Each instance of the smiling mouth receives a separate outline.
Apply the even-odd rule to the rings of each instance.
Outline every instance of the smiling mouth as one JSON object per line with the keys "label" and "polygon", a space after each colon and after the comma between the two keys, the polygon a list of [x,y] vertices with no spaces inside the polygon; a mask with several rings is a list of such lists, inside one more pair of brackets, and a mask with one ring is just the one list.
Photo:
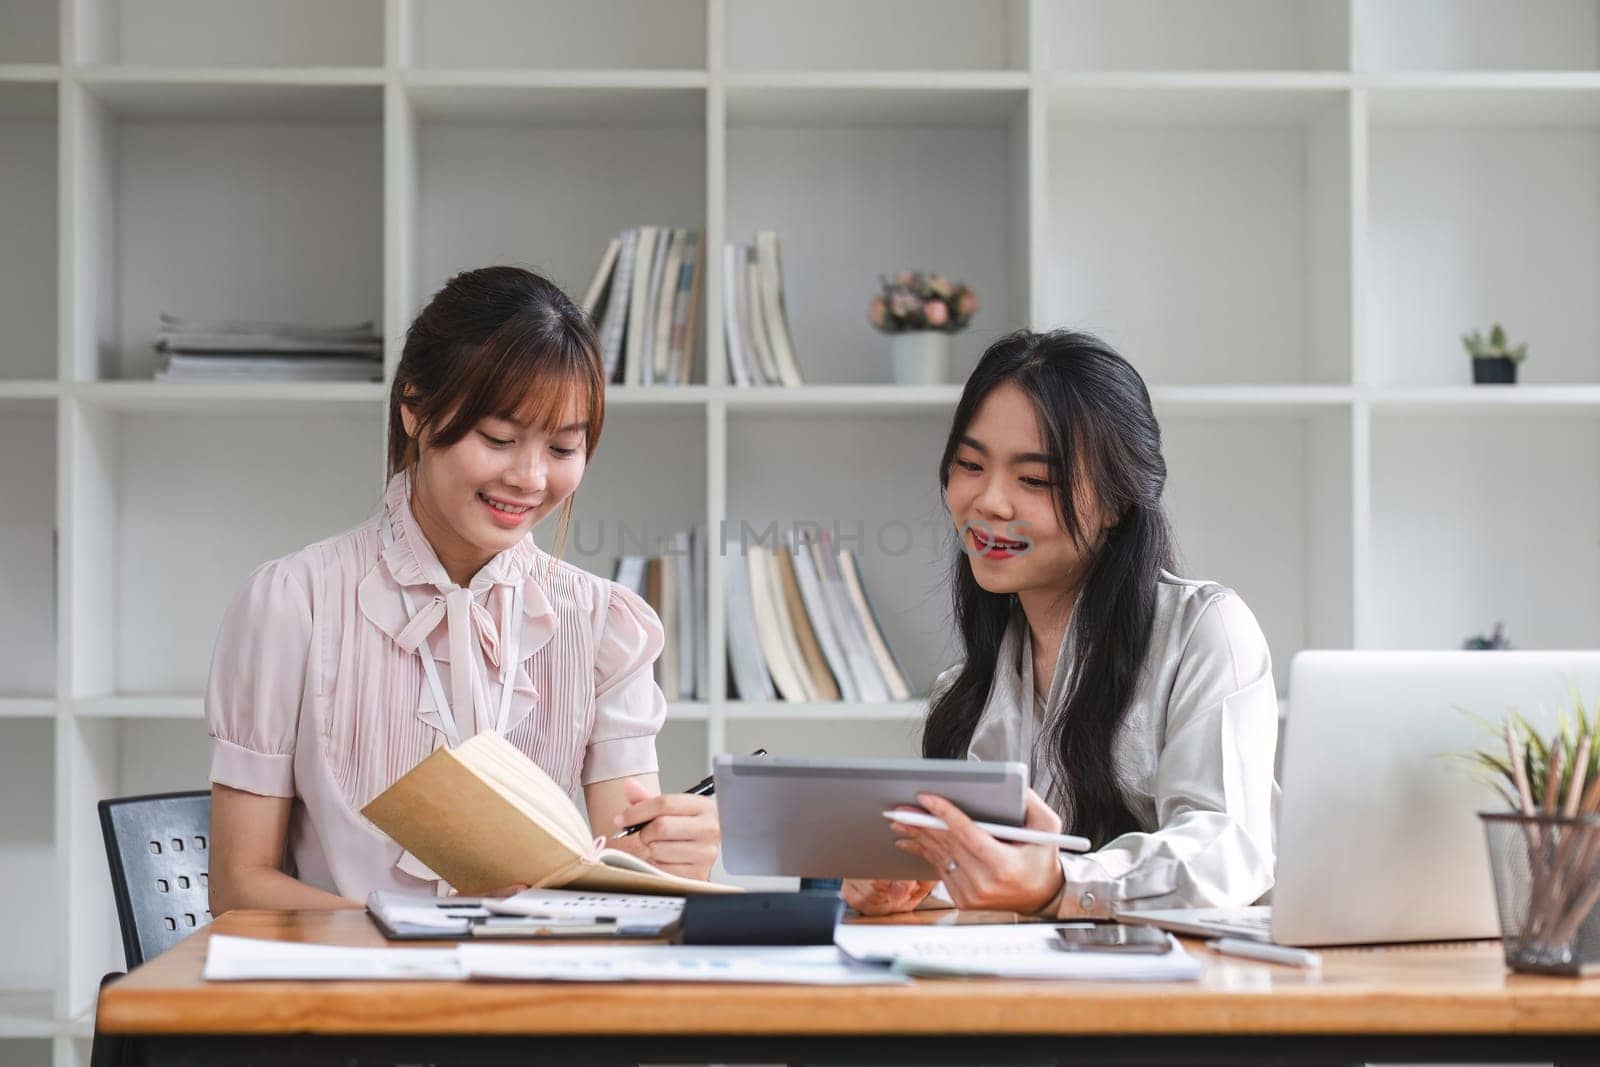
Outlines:
{"label": "smiling mouth", "polygon": [[1030,546],[1025,542],[1015,541],[999,537],[976,528],[969,530],[969,538],[975,550],[987,559],[1006,558],[1023,553]]}
{"label": "smiling mouth", "polygon": [[516,505],[489,496],[479,491],[476,495],[479,500],[501,514],[511,517],[520,517],[533,510],[533,505]]}

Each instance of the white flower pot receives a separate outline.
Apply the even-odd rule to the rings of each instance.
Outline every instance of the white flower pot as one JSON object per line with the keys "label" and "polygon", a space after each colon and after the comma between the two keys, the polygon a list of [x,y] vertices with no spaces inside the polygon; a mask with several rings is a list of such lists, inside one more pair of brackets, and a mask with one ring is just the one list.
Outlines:
{"label": "white flower pot", "polygon": [[944,331],[922,330],[891,334],[891,347],[894,383],[901,385],[939,385],[947,382],[950,351],[950,334]]}

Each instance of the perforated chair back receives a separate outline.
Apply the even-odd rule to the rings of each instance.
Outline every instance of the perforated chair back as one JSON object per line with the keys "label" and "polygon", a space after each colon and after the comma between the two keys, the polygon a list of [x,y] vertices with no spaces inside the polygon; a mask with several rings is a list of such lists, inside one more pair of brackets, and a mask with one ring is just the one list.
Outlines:
{"label": "perforated chair back", "polygon": [[193,791],[104,800],[98,806],[127,966],[131,969],[160,953],[210,921],[208,875],[210,848],[210,792]]}

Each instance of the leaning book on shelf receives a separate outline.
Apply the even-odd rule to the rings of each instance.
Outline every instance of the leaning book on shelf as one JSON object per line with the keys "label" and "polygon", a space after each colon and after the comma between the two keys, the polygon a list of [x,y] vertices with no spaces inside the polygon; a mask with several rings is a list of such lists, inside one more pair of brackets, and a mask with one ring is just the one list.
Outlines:
{"label": "leaning book on shelf", "polygon": [[797,361],[784,298],[778,238],[775,231],[767,230],[757,232],[754,245],[730,243],[725,247],[725,351],[731,380],[737,385],[760,385],[799,386],[803,384]]}
{"label": "leaning book on shelf", "polygon": [[780,629],[781,602],[774,595],[774,575],[769,559],[771,550],[760,544],[747,547],[745,557],[760,650],[778,693],[784,701],[800,703],[807,701],[809,695],[794,659],[789,652]]}
{"label": "leaning book on shelf", "polygon": [[673,228],[667,234],[658,257],[662,265],[652,283],[651,336],[645,370],[647,384],[668,384],[672,372],[671,335],[671,322],[676,300],[676,291],[687,231]]}
{"label": "leaning book on shelf", "polygon": [[757,232],[755,250],[763,322],[767,332],[775,364],[783,386],[797,386],[803,384],[796,360],[783,297],[782,277],[777,234],[770,229]]}
{"label": "leaning book on shelf", "polygon": [[695,700],[695,662],[698,652],[696,601],[694,582],[694,539],[690,531],[678,531],[673,540],[673,563],[677,578],[676,628],[678,660],[677,675],[677,690],[667,692],[669,699]]}
{"label": "leaning book on shelf", "polygon": [[824,701],[836,701],[840,699],[840,691],[825,659],[798,582],[794,558],[785,547],[780,546],[772,554],[783,595],[807,680],[813,699]]}
{"label": "leaning book on shelf", "polygon": [[747,337],[756,356],[763,378],[770,385],[785,385],[775,358],[760,296],[760,281],[759,268],[751,249],[746,249],[743,271],[743,288],[741,294],[741,310],[745,318],[744,327]]}
{"label": "leaning book on shelf", "polygon": [[620,235],[609,242],[585,292],[581,307],[593,320],[604,300],[622,244]]}
{"label": "leaning book on shelf", "polygon": [[708,697],[706,658],[704,649],[705,603],[704,597],[705,549],[703,531],[698,527],[673,534],[667,541],[662,555],[648,557],[635,555],[621,557],[616,564],[614,581],[641,595],[658,616],[663,632],[663,649],[654,664],[655,678],[667,700],[702,700]]}
{"label": "leaning book on shelf", "polygon": [[743,319],[740,310],[739,295],[742,290],[744,251],[742,247],[731,243],[723,249],[723,316],[725,345],[730,377],[736,386],[763,384],[756,372],[744,338]]}
{"label": "leaning book on shelf", "polygon": [[605,847],[605,839],[594,837],[576,805],[546,772],[498,733],[483,731],[454,748],[437,749],[364,807],[361,813],[457,891],[472,896],[519,883],[535,888],[567,888],[596,891],[671,894],[735,892],[731,887],[669,874],[632,854]]}
{"label": "leaning book on shelf", "polygon": [[626,229],[607,244],[584,292],[583,307],[596,326],[607,381],[618,385],[677,385],[689,382],[698,320],[697,307],[703,272],[703,243],[698,229],[642,226]]}
{"label": "leaning book on shelf", "polygon": [[735,689],[742,700],[800,702],[841,700],[853,703],[879,703],[912,699],[905,671],[895,657],[868,598],[854,554],[844,550],[835,551],[826,533],[816,537],[799,535],[792,546],[769,547],[755,543],[731,554],[726,589],[729,663]]}
{"label": "leaning book on shelf", "polygon": [[862,697],[849,666],[837,621],[828,606],[826,596],[812,551],[812,544],[809,538],[802,537],[790,550],[807,614],[813,623],[816,637],[839,690],[840,698],[848,702],[860,702]]}
{"label": "leaning book on shelf", "polygon": [[679,665],[678,650],[681,639],[678,629],[679,574],[674,556],[664,555],[658,558],[658,600],[652,604],[661,622],[664,639],[663,649],[656,661],[656,679],[663,693],[669,700],[677,698],[679,690]]}
{"label": "leaning book on shelf", "polygon": [[764,549],[760,557],[770,591],[779,639],[787,665],[796,681],[801,701],[814,702],[822,699],[806,660],[795,625],[795,607],[791,602],[783,578],[779,557],[783,551],[781,547],[776,549]]}
{"label": "leaning book on shelf", "polygon": [[746,560],[735,544],[729,547],[726,573],[727,625],[729,653],[729,665],[737,695],[741,700],[755,702],[771,702],[777,698],[761,647]]}
{"label": "leaning book on shelf", "polygon": [[647,561],[646,557],[636,555],[622,556],[618,561],[614,580],[625,588],[643,597],[646,591],[646,578]]}
{"label": "leaning book on shelf", "polygon": [[628,294],[627,317],[620,383],[626,385],[644,385],[643,366],[647,328],[647,317],[650,301],[650,283],[652,271],[656,261],[655,252],[661,230],[658,226],[641,226],[634,262],[632,291]]}
{"label": "leaning book on shelf", "polygon": [[673,331],[674,371],[670,384],[685,384],[690,381],[694,359],[694,344],[698,324],[704,265],[705,244],[699,232],[691,229],[688,233],[688,246],[679,284]]}
{"label": "leaning book on shelf", "polygon": [[606,291],[606,300],[599,330],[599,335],[606,380],[612,382],[617,380],[621,370],[621,362],[626,330],[630,293],[637,250],[641,235],[639,228],[629,228],[623,232],[615,263],[613,279]]}
{"label": "leaning book on shelf", "polygon": [[894,655],[865,591],[856,558],[850,550],[841,548],[837,557],[845,586],[853,606],[863,626],[867,640],[883,680],[887,685],[890,698],[896,701],[911,700],[911,693],[904,668]]}
{"label": "leaning book on shelf", "polygon": [[845,649],[862,692],[862,699],[871,702],[884,702],[890,700],[890,688],[881,673],[870,648],[867,625],[848,591],[837,554],[827,533],[823,531],[817,543],[815,555],[832,611],[847,638]]}
{"label": "leaning book on shelf", "polygon": [[700,700],[710,699],[710,665],[708,627],[708,557],[709,547],[705,529],[697,525],[691,531],[691,585],[693,592],[692,628],[694,636],[695,653],[692,675],[693,679],[692,698]]}

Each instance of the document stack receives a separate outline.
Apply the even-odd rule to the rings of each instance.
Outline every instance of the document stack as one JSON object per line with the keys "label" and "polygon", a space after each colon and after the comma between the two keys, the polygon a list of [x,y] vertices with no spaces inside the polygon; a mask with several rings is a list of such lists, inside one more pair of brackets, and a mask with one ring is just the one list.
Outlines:
{"label": "document stack", "polygon": [[801,386],[803,382],[797,366],[784,300],[777,234],[769,229],[758,232],[753,246],[730,243],[724,248],[724,334],[730,377],[734,384],[744,386]]}
{"label": "document stack", "polygon": [[704,700],[709,698],[709,661],[704,637],[706,614],[706,544],[703,530],[697,527],[690,531],[681,531],[672,536],[658,556],[631,555],[620,558],[614,580],[643,597],[660,616],[665,636],[664,648],[656,663],[656,680],[668,700]]}
{"label": "document stack", "polygon": [[371,320],[344,326],[323,326],[294,323],[247,321],[192,321],[162,312],[154,348],[167,357],[154,378],[169,381],[197,380],[214,381],[270,380],[275,381],[379,381],[382,377],[382,339]]}
{"label": "document stack", "polygon": [[833,549],[826,533],[818,537],[796,537],[791,545],[731,547],[727,576],[729,662],[739,699],[751,701],[821,702],[880,703],[912,698],[904,670],[892,652],[866,594],[854,553]]}
{"label": "document stack", "polygon": [[608,382],[626,385],[680,385],[690,381],[705,260],[700,230],[653,226],[630,228],[609,242],[581,302],[597,329]]}

